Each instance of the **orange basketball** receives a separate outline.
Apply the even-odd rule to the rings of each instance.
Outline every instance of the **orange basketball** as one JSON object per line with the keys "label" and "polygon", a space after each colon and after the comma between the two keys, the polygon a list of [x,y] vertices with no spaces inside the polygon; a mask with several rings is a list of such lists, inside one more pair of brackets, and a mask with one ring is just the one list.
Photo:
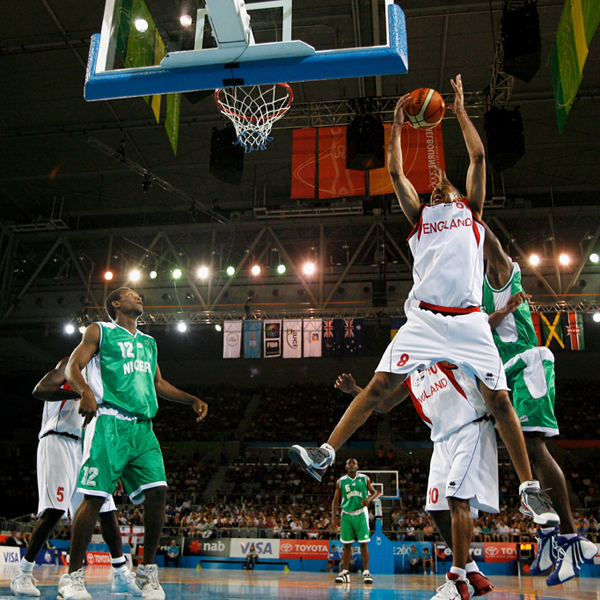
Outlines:
{"label": "orange basketball", "polygon": [[433,127],[439,124],[443,118],[445,111],[445,104],[441,95],[436,91],[430,88],[419,88],[411,93],[407,103],[403,108],[410,124],[415,128],[424,128]]}

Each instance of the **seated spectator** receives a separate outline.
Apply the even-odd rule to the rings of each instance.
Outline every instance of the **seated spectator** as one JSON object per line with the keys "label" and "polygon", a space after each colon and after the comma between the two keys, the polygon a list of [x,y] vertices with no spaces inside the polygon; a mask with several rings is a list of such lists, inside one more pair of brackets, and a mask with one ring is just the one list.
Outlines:
{"label": "seated spectator", "polygon": [[253,543],[250,547],[248,552],[246,556],[246,562],[243,568],[249,570],[254,570],[256,564],[258,560],[258,553]]}
{"label": "seated spectator", "polygon": [[339,551],[335,545],[332,545],[330,551],[328,555],[327,563],[327,567],[330,572],[339,571],[339,567],[341,559],[341,556]]}
{"label": "seated spectator", "polygon": [[167,568],[172,561],[174,564],[175,568],[177,568],[179,563],[180,549],[177,545],[175,540],[172,540],[170,545],[164,558],[165,566]]}
{"label": "seated spectator", "polygon": [[426,546],[423,550],[422,559],[424,574],[428,574],[427,569],[429,566],[429,574],[432,575],[433,573],[433,561],[432,556],[429,550]]}
{"label": "seated spectator", "polygon": [[417,550],[415,545],[411,545],[411,550],[408,556],[409,562],[409,574],[415,574],[419,573],[422,562],[420,554]]}

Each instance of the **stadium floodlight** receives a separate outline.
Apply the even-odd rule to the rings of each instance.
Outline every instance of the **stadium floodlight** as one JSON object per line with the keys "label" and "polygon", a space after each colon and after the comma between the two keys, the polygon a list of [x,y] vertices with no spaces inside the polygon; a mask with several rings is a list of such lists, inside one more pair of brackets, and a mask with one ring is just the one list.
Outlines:
{"label": "stadium floodlight", "polygon": [[69,324],[65,326],[65,332],[70,335],[74,333],[75,331],[75,327],[71,324]]}
{"label": "stadium floodlight", "polygon": [[216,331],[220,332],[221,330],[222,332],[222,328],[221,324],[217,323],[214,326]]}
{"label": "stadium floodlight", "polygon": [[315,271],[315,267],[314,263],[310,262],[306,263],[305,263],[303,267],[303,271],[305,275],[310,275],[314,273]]}
{"label": "stadium floodlight", "polygon": [[139,270],[135,269],[129,273],[129,279],[132,281],[137,281],[141,278],[141,274]]}
{"label": "stadium floodlight", "polygon": [[233,276],[234,275],[236,271],[234,267],[232,266],[228,266],[226,270],[226,274],[229,276]]}
{"label": "stadium floodlight", "polygon": [[157,271],[153,270],[149,273],[150,280],[151,279],[153,280],[156,279],[158,275]]}
{"label": "stadium floodlight", "polygon": [[564,253],[559,256],[559,261],[562,265],[566,266],[569,265],[570,261],[570,257],[566,254],[565,255]]}
{"label": "stadium floodlight", "polygon": [[529,258],[529,261],[531,265],[535,266],[539,265],[540,261],[540,257],[536,254],[532,254]]}
{"label": "stadium floodlight", "polygon": [[172,275],[174,279],[178,279],[181,278],[182,274],[182,273],[181,269],[177,268],[172,271]]}
{"label": "stadium floodlight", "polygon": [[189,15],[188,14],[184,14],[180,16],[180,22],[183,27],[189,27],[191,26],[193,22],[193,18]]}
{"label": "stadium floodlight", "polygon": [[589,258],[592,263],[598,263],[600,260],[600,256],[596,253],[592,253]]}
{"label": "stadium floodlight", "polygon": [[257,276],[261,273],[261,267],[258,265],[254,265],[253,267],[252,265],[251,271],[252,275]]}
{"label": "stadium floodlight", "polygon": [[594,322],[600,322],[600,314],[599,312],[595,312],[597,313],[594,313],[593,318]]}
{"label": "stadium floodlight", "polygon": [[82,324],[79,328],[79,332],[82,334],[84,334],[86,330],[86,327],[83,325]]}
{"label": "stadium floodlight", "polygon": [[277,273],[280,274],[284,274],[286,271],[286,266],[283,264],[279,264],[277,268]]}
{"label": "stadium floodlight", "polygon": [[112,271],[108,270],[106,272],[105,270],[104,276],[105,280],[110,281],[113,279],[114,275]]}
{"label": "stadium floodlight", "polygon": [[177,330],[180,332],[186,332],[187,328],[187,324],[184,322],[178,322],[177,326]]}
{"label": "stadium floodlight", "polygon": [[209,268],[205,266],[201,266],[198,270],[197,274],[200,279],[204,279],[208,278],[209,274]]}
{"label": "stadium floodlight", "polygon": [[139,19],[135,19],[134,23],[136,30],[142,33],[147,31],[149,27],[148,21],[142,18],[137,18]]}

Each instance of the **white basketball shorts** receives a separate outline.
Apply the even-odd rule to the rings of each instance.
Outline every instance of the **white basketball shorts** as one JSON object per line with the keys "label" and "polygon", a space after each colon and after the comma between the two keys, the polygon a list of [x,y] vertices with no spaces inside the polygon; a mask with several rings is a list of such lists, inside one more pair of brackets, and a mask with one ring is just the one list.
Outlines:
{"label": "white basketball shorts", "polygon": [[471,377],[476,378],[492,390],[508,390],[502,362],[494,342],[486,314],[482,312],[475,312],[462,315],[448,316],[417,308],[410,308],[407,312],[407,322],[399,330],[382,357],[376,371],[400,374],[409,374],[418,369],[424,369],[438,362],[446,360],[459,367]]}
{"label": "white basketball shorts", "polygon": [[[41,517],[46,509],[54,509],[64,511],[64,517],[73,516],[84,496],[77,491],[77,483],[82,461],[82,452],[81,441],[58,435],[51,434],[42,438],[39,442],[37,452],[37,474],[39,499],[37,516]],[[112,495],[103,504],[100,512],[108,512],[116,509]]]}
{"label": "white basketball shorts", "polygon": [[431,460],[425,511],[449,510],[448,497],[454,497],[470,501],[472,515],[476,518],[479,510],[490,513],[499,513],[498,463],[496,437],[493,422],[486,420],[481,420],[467,424],[441,441],[434,443],[434,449]]}

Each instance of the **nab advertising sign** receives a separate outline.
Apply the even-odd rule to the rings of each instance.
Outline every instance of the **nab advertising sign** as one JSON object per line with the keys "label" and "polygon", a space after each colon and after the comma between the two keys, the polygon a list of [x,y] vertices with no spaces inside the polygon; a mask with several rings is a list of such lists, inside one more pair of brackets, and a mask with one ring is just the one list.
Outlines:
{"label": "nab advertising sign", "polygon": [[216,540],[194,539],[186,538],[183,555],[191,556],[205,556],[228,557],[230,556],[230,540],[221,538]]}
{"label": "nab advertising sign", "polygon": [[267,559],[276,559],[280,558],[280,539],[256,539],[248,538],[246,539],[231,539],[231,544],[230,557],[241,558],[245,558],[250,549],[253,544],[260,558]]}
{"label": "nab advertising sign", "polygon": [[323,540],[289,540],[288,539],[280,541],[280,559],[313,559],[326,560],[329,552],[329,541]]}

